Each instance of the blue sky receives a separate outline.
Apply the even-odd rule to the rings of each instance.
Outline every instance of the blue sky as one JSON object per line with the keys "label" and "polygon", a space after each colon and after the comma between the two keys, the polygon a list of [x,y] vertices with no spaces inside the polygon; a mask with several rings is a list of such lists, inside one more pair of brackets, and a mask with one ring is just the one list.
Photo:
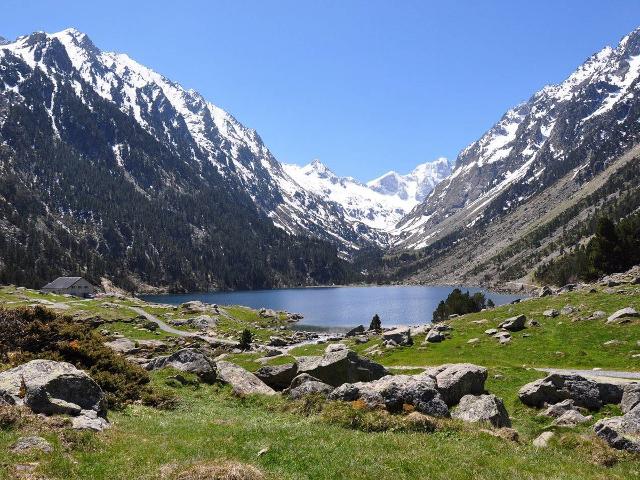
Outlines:
{"label": "blue sky", "polygon": [[72,26],[88,34],[99,48],[128,53],[131,57],[190,88],[200,91],[206,98],[229,111],[246,125],[256,129],[280,161],[303,164],[317,157],[338,173],[366,181],[391,169],[406,173],[419,163],[443,156],[454,158],[460,150],[480,136],[510,107],[522,101],[546,84],[560,82],[587,57],[640,25],[640,1],[630,0],[443,1],[312,0],[146,1],[58,1],[2,0],[0,35],[9,38],[39,30],[53,32]]}

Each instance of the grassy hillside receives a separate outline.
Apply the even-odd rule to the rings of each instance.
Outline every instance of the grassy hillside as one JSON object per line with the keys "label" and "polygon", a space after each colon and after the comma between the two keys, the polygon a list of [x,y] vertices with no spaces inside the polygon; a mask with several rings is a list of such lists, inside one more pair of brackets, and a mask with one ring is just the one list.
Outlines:
{"label": "grassy hillside", "polygon": [[[472,362],[489,367],[488,390],[503,398],[519,437],[517,442],[497,436],[505,433],[451,420],[436,421],[436,432],[406,431],[405,416],[363,411],[352,405],[338,406],[315,401],[292,403],[281,398],[235,398],[227,387],[201,385],[175,388],[165,384],[170,370],[153,373],[153,383],[178,395],[181,401],[176,410],[162,411],[137,404],[109,415],[114,427],[100,434],[70,432],[40,424],[0,431],[0,460],[5,478],[12,478],[17,464],[37,463],[31,478],[70,479],[131,479],[211,478],[184,472],[196,465],[221,464],[227,459],[256,467],[251,475],[237,478],[257,478],[282,479],[469,479],[624,479],[640,477],[640,458],[612,450],[593,437],[591,427],[597,419],[619,413],[617,406],[605,406],[588,424],[574,428],[552,427],[552,420],[519,403],[516,391],[525,383],[545,375],[533,367],[594,368],[640,371],[640,344],[640,320],[621,325],[605,325],[606,318],[583,321],[598,309],[608,313],[630,305],[640,310],[640,286],[623,286],[607,292],[600,288],[596,293],[578,292],[531,300],[453,319],[451,337],[440,344],[423,345],[419,336],[412,347],[392,349],[372,358],[400,372],[420,371],[423,366],[452,362]],[[514,334],[511,343],[503,346],[483,333],[504,318],[522,313],[542,324]],[[25,432],[42,434],[54,444],[54,453],[22,455],[8,453],[9,446]],[[547,429],[557,432],[548,449],[542,450],[532,446],[532,440]],[[229,358],[254,370],[259,366],[257,353],[236,354]],[[571,304],[577,312],[550,319],[541,314],[549,308],[560,309]],[[306,345],[290,351],[292,355],[320,353],[327,345]],[[350,346],[361,353],[380,342],[374,339],[366,344]],[[609,347],[602,345],[611,339],[625,342]],[[290,358],[284,355],[271,361],[281,364]],[[251,326],[256,318],[235,320]],[[473,338],[480,338],[477,343],[466,343]]]}

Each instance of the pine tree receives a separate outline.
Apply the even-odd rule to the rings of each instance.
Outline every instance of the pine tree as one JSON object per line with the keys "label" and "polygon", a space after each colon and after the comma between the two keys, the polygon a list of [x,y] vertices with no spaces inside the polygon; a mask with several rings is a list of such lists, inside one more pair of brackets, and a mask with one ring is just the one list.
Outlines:
{"label": "pine tree", "polygon": [[376,331],[381,331],[382,329],[381,320],[378,314],[376,312],[373,317],[370,324],[369,329],[369,330]]}

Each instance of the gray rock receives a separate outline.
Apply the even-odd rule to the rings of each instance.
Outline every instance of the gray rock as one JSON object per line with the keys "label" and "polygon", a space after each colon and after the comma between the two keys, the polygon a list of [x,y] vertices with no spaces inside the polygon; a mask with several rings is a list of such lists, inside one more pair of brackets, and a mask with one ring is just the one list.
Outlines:
{"label": "gray rock", "polygon": [[137,342],[140,349],[143,349],[153,351],[165,351],[168,347],[167,343],[159,340],[138,340]]}
{"label": "gray rock", "polygon": [[597,436],[603,439],[612,447],[620,450],[624,450],[637,453],[640,453],[640,408],[636,407],[629,412],[622,416],[605,418],[597,422],[594,426],[594,430]]}
{"label": "gray rock", "polygon": [[567,426],[572,427],[582,423],[588,422],[592,419],[592,415],[586,416],[583,415],[577,410],[570,409],[565,412],[554,421],[554,425],[563,426]]}
{"label": "gray rock", "polygon": [[472,338],[467,341],[467,344],[475,344],[479,343],[480,339],[478,338]]}
{"label": "gray rock", "polygon": [[519,315],[514,317],[511,317],[499,324],[499,327],[512,332],[519,331],[525,328],[526,316],[524,315]]}
{"label": "gray rock", "polygon": [[437,388],[446,404],[450,406],[457,404],[464,395],[478,395],[484,393],[484,385],[487,378],[487,369],[483,367],[467,363],[459,364],[448,364],[428,369],[422,374],[432,376],[436,381]]}
{"label": "gray rock", "polygon": [[290,386],[291,382],[296,376],[298,372],[298,368],[296,363],[288,363],[290,364],[267,366],[263,366],[255,373],[256,377],[270,387],[276,390],[282,390]]}
{"label": "gray rock", "polygon": [[630,319],[639,317],[640,316],[635,309],[630,307],[626,307],[617,311],[609,316],[606,322],[607,324],[620,323],[624,323],[630,321]]}
{"label": "gray rock", "polygon": [[640,383],[632,383],[624,386],[623,393],[620,404],[621,409],[624,414],[628,413],[640,404]]}
{"label": "gray rock", "polygon": [[392,330],[384,332],[382,336],[383,341],[392,341],[401,346],[409,346],[413,344],[413,342],[410,331],[410,327],[399,327]]}
{"label": "gray rock", "polygon": [[600,381],[596,381],[597,386],[599,391],[600,399],[603,405],[608,404],[618,404],[622,401],[624,388],[624,385],[609,383]]}
{"label": "gray rock", "polygon": [[298,358],[298,373],[306,373],[317,378],[321,381],[336,387],[345,383],[351,383],[361,381],[370,381],[378,379],[388,374],[387,370],[382,365],[361,357],[351,350],[341,350],[327,353],[322,356],[310,356]]}
{"label": "gray rock", "polygon": [[230,362],[224,361],[220,361],[216,362],[217,379],[232,386],[234,394],[241,396],[256,394],[273,395],[277,393],[255,375],[241,367]]}
{"label": "gray rock", "polygon": [[137,352],[139,348],[135,344],[134,342],[127,338],[122,337],[111,341],[105,342],[104,341],[104,345],[108,347],[117,353],[128,354]]}
{"label": "gray rock", "polygon": [[544,297],[549,296],[553,294],[553,292],[550,287],[546,286],[544,286],[539,290],[538,295],[540,297]]}
{"label": "gray rock", "polygon": [[96,415],[96,412],[92,410],[83,410],[80,415],[72,419],[72,428],[79,430],[91,430],[96,432],[101,431],[110,426],[109,422],[105,419]]}
{"label": "gray rock", "polygon": [[306,382],[314,381],[317,382],[322,382],[317,378],[312,376],[306,373],[304,373],[297,375],[291,382],[289,388],[292,389],[297,387],[301,385]]}
{"label": "gray rock", "polygon": [[329,353],[331,352],[343,350],[347,350],[348,348],[346,344],[342,343],[337,343],[335,344],[329,344],[325,349],[325,353]]}
{"label": "gray rock", "polygon": [[433,329],[431,330],[430,330],[425,339],[425,342],[432,343],[437,343],[441,342],[445,340],[445,336],[443,332]]}
{"label": "gray rock", "polygon": [[189,301],[180,305],[180,309],[181,308],[187,313],[200,313],[206,311],[206,306],[203,302],[199,301]]}
{"label": "gray rock", "polygon": [[283,347],[288,345],[287,341],[281,337],[277,336],[271,336],[269,339],[269,344],[267,345],[274,347]]}
{"label": "gray rock", "polygon": [[[82,409],[93,410],[103,415],[106,411],[106,406],[104,393],[97,383],[86,374],[69,363],[46,360],[33,360],[22,365],[0,373],[0,391],[4,391],[4,396],[10,397],[15,404],[19,405],[23,404],[29,407],[34,413],[78,415]],[[24,399],[21,394],[21,386],[24,386]]]}
{"label": "gray rock", "polygon": [[487,422],[496,427],[511,427],[510,419],[502,400],[494,395],[488,394],[482,395],[466,395],[461,398],[458,406],[452,413],[452,417],[468,422]]}
{"label": "gray rock", "polygon": [[596,312],[595,310],[589,318],[591,319],[595,319],[604,318],[606,315],[607,314],[603,311],[597,310]]}
{"label": "gray rock", "polygon": [[191,326],[197,329],[203,329],[214,328],[217,323],[217,319],[214,318],[208,315],[201,315],[190,318],[187,323]]}
{"label": "gray rock", "polygon": [[45,439],[41,437],[37,436],[28,436],[24,437],[20,437],[11,447],[11,452],[16,453],[27,453],[32,451],[37,450],[47,453],[51,453],[53,449],[52,445]]}
{"label": "gray rock", "polygon": [[563,315],[570,315],[570,314],[575,312],[575,308],[573,306],[569,305],[567,305],[560,310],[560,313]]}
{"label": "gray rock", "polygon": [[345,335],[345,337],[351,337],[365,333],[365,329],[364,325],[360,325],[348,331]]}
{"label": "gray rock", "polygon": [[533,446],[540,448],[545,448],[549,445],[548,444],[551,439],[555,434],[551,431],[547,431],[542,433],[533,441]]}
{"label": "gray rock", "polygon": [[336,388],[328,397],[333,400],[351,401],[362,400],[369,408],[383,407],[392,412],[400,412],[405,404],[413,405],[418,412],[439,417],[449,417],[449,412],[447,406],[437,389],[435,378],[425,375],[389,375],[375,381],[367,382],[348,383]]}
{"label": "gray rock", "polygon": [[550,310],[545,310],[542,314],[546,317],[554,318],[561,314],[560,313],[558,310],[554,309],[548,309]]}
{"label": "gray rock", "polygon": [[205,353],[198,349],[190,348],[184,348],[168,356],[156,357],[149,362],[146,367],[147,370],[154,370],[167,367],[171,367],[181,371],[190,372],[198,375],[204,381],[211,383],[216,380],[216,371],[215,364]]}
{"label": "gray rock", "polygon": [[334,387],[323,382],[311,380],[303,383],[289,390],[288,394],[291,399],[298,399],[311,394],[321,395],[326,398],[328,397],[330,393],[334,390]]}
{"label": "gray rock", "polygon": [[492,328],[490,329],[486,329],[484,333],[487,335],[492,336],[498,333],[499,331],[498,329]]}
{"label": "gray rock", "polygon": [[576,406],[582,407],[592,410],[598,410],[603,404],[600,394],[600,390],[597,383],[577,375],[551,374],[544,378],[527,384],[522,387],[518,393],[520,399],[525,405],[536,407],[541,407],[545,404],[555,404],[564,400],[569,399],[574,400]]}
{"label": "gray rock", "polygon": [[542,415],[554,418],[557,418],[561,416],[565,413],[570,410],[577,410],[575,403],[572,399],[567,399],[560,402],[551,405],[543,412],[540,414]]}

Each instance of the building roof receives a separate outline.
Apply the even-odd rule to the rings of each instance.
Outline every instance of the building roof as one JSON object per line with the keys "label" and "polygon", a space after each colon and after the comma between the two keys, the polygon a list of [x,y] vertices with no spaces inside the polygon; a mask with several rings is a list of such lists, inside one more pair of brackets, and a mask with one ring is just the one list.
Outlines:
{"label": "building roof", "polygon": [[74,285],[78,281],[83,277],[58,277],[58,278],[44,286],[43,289],[61,289],[68,288]]}

